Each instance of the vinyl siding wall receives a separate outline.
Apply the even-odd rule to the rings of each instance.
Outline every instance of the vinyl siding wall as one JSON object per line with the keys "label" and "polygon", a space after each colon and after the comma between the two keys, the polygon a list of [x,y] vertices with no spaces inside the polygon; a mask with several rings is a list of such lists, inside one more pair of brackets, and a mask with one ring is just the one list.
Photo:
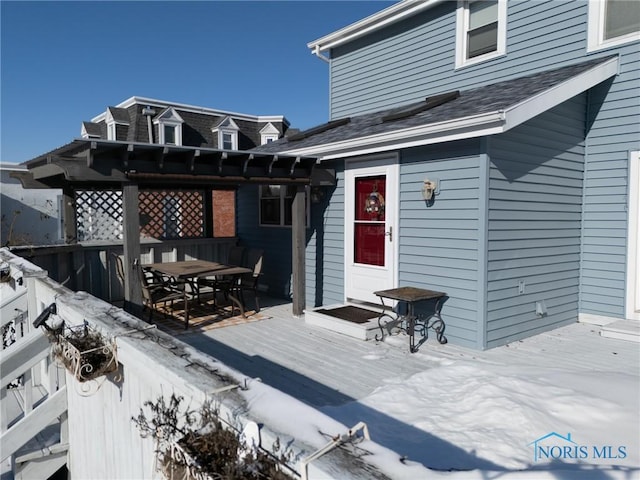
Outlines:
{"label": "vinyl siding wall", "polygon": [[507,54],[472,66],[455,69],[456,2],[446,2],[405,21],[333,50],[330,73],[330,114],[333,119],[375,111],[417,101],[429,96],[457,89],[464,90],[582,61],[592,57],[610,55],[611,51],[597,52],[592,55],[586,55],[587,37],[587,2],[567,1],[528,1],[508,0]]}
{"label": "vinyl siding wall", "polygon": [[[586,109],[586,95],[581,95],[504,134],[491,137],[488,143],[490,162],[487,273],[487,318],[486,347],[493,347],[577,320],[579,292],[581,216],[583,190],[585,113]],[[545,301],[548,313],[544,316],[536,315],[536,301]],[[519,282],[524,282],[524,293],[519,292]]]}
{"label": "vinyl siding wall", "polygon": [[343,161],[338,162],[323,162],[323,167],[336,169],[336,188],[325,188],[325,197],[321,203],[311,205],[311,235],[307,244],[306,257],[306,286],[307,294],[306,299],[307,307],[312,307],[342,303],[345,297],[344,288],[344,171]]}
{"label": "vinyl siding wall", "polygon": [[333,50],[330,72],[330,115],[332,119],[371,112],[417,101],[429,96],[457,89],[464,90],[617,53],[621,55],[621,73],[611,81],[590,90],[586,127],[584,188],[580,282],[580,312],[618,318],[624,318],[627,228],[626,219],[629,151],[640,150],[640,41],[587,53],[588,1],[530,1],[508,0],[508,10],[506,55],[472,66],[455,69],[456,2],[446,2],[411,18]]}
{"label": "vinyl siding wall", "polygon": [[[445,292],[449,297],[441,310],[446,326],[445,336],[453,343],[474,348],[481,348],[481,322],[485,305],[482,301],[484,285],[480,284],[479,247],[482,234],[480,230],[484,213],[480,211],[480,140],[474,140],[410,149],[402,152],[400,170],[399,286],[412,286]],[[440,192],[431,206],[422,199],[421,189],[425,178],[439,179]]]}
{"label": "vinyl siding wall", "polygon": [[251,248],[259,248],[264,249],[263,274],[258,283],[267,288],[269,294],[280,298],[289,298],[291,294],[291,284],[292,266],[291,255],[292,235],[290,227],[268,226],[259,226],[259,190],[257,185],[239,187],[237,195],[237,235],[239,239],[239,244]]}
{"label": "vinyl siding wall", "polygon": [[581,288],[581,312],[606,317],[625,318],[625,288],[627,236],[628,168],[629,152],[640,150],[640,49],[637,42],[620,47],[621,57],[620,73],[611,84],[606,83],[591,90],[589,97],[588,132],[586,141],[587,149],[583,227],[583,242]]}

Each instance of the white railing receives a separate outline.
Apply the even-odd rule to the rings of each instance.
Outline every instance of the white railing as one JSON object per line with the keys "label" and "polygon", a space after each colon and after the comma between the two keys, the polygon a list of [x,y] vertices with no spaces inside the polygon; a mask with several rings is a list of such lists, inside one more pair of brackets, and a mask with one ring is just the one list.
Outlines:
{"label": "white railing", "polygon": [[11,267],[11,277],[0,284],[0,329],[3,334],[3,347],[0,353],[0,448],[2,459],[2,474],[10,470],[16,479],[47,478],[66,463],[67,440],[66,419],[67,401],[64,377],[51,359],[49,342],[42,332],[33,328],[31,322],[38,311],[35,304],[28,294],[29,286],[34,286],[37,277],[45,274],[39,269],[20,268],[21,261],[0,255],[0,260]]}

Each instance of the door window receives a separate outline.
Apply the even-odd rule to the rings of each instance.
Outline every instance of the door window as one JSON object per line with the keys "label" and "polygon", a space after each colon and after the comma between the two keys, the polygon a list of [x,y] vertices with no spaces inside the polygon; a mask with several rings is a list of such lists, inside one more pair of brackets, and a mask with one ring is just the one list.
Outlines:
{"label": "door window", "polygon": [[384,175],[355,178],[355,183],[354,242],[354,259],[355,263],[380,266],[385,266],[385,210],[386,178]]}

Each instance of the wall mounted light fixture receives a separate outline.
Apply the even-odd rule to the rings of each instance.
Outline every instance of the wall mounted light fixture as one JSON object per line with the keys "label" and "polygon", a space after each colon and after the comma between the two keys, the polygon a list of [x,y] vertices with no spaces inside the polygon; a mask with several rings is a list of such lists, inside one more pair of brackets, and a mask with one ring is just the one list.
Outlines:
{"label": "wall mounted light fixture", "polygon": [[310,198],[311,198],[311,202],[315,204],[320,203],[323,199],[325,195],[325,193],[323,189],[319,187],[315,186],[311,187]]}
{"label": "wall mounted light fixture", "polygon": [[423,183],[422,190],[422,195],[424,200],[428,201],[432,200],[435,195],[439,193],[439,180],[426,178]]}

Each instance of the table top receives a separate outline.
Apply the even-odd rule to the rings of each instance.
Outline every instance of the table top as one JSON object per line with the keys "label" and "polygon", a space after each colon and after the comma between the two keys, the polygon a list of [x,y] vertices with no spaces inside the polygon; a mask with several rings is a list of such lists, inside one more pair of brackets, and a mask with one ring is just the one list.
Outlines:
{"label": "table top", "polygon": [[191,278],[200,276],[217,275],[238,275],[253,272],[249,268],[201,260],[189,260],[187,261],[163,262],[144,265],[142,267],[147,267],[175,278]]}
{"label": "table top", "polygon": [[446,293],[414,287],[402,287],[374,292],[375,295],[382,297],[400,301],[411,302],[415,302],[437,298],[439,298],[447,295]]}

